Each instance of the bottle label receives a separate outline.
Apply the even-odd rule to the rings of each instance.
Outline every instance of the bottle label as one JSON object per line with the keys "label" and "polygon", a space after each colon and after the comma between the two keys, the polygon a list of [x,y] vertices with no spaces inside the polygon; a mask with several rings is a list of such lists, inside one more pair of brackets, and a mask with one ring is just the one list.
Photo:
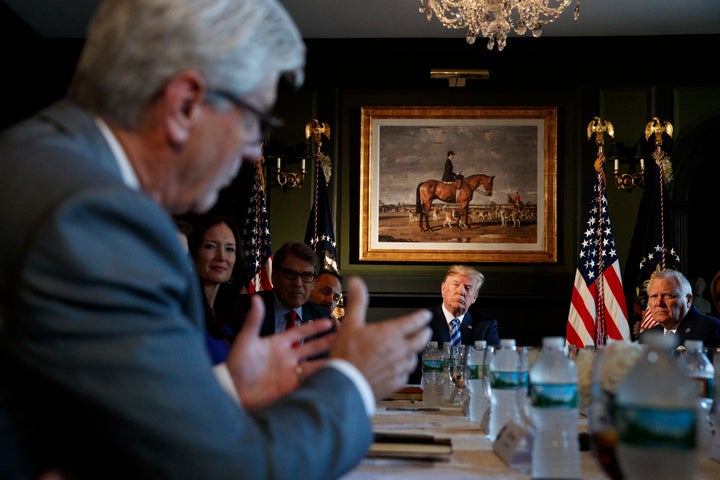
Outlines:
{"label": "bottle label", "polygon": [[440,360],[424,360],[422,370],[424,372],[443,372],[443,362]]}
{"label": "bottle label", "polygon": [[[467,365],[467,376],[469,380],[478,380],[482,378],[479,374],[479,370],[478,365]],[[480,368],[482,367],[481,365]]]}
{"label": "bottle label", "polygon": [[651,408],[631,405],[623,406],[618,404],[615,418],[621,442],[630,445],[643,447],[688,450],[694,449],[696,444],[696,411],[692,408]]}
{"label": "bottle label", "polygon": [[706,398],[712,400],[714,397],[714,378],[696,377],[692,377],[696,382],[696,396],[699,398]]}
{"label": "bottle label", "polygon": [[500,390],[509,389],[518,389],[519,385],[518,377],[518,371],[512,371],[508,372],[506,371],[491,371],[491,388]]}
{"label": "bottle label", "polygon": [[566,384],[531,384],[530,388],[531,406],[539,408],[570,409],[578,408],[579,398],[577,384],[572,383]]}
{"label": "bottle label", "polygon": [[527,371],[521,371],[519,374],[519,386],[527,388],[529,385],[529,372]]}

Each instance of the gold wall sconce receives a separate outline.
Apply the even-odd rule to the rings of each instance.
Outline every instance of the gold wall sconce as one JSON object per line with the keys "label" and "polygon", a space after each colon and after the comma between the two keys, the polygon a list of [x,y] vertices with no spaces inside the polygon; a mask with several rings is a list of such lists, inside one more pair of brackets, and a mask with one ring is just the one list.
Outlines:
{"label": "gold wall sconce", "polygon": [[305,158],[302,158],[301,163],[301,169],[299,172],[295,171],[285,170],[282,169],[282,160],[279,156],[277,159],[276,178],[278,184],[284,192],[294,189],[298,189],[302,187],[306,173],[306,169]]}
{"label": "gold wall sconce", "polygon": [[[607,158],[612,162],[613,168],[613,174],[618,189],[630,192],[636,188],[645,188],[645,163],[647,155],[645,155],[641,144],[637,143],[630,147],[625,147],[623,143],[613,143]],[[620,168],[626,166],[626,168]]]}

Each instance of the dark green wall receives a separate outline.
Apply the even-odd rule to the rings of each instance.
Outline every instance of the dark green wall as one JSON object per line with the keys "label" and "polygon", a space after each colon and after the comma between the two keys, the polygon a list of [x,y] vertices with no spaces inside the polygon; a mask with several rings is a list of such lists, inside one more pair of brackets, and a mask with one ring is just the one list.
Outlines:
{"label": "dark green wall", "polygon": [[[331,124],[334,138],[323,148],[336,164],[336,176],[333,181],[337,238],[342,274],[361,274],[369,284],[371,295],[370,319],[378,319],[439,302],[439,284],[448,264],[359,262],[360,107],[381,105],[494,106],[556,106],[558,110],[558,262],[554,264],[475,264],[488,278],[477,305],[498,317],[502,336],[513,336],[523,343],[539,343],[541,335],[564,334],[574,274],[581,225],[590,193],[596,148],[586,137],[586,125],[596,114],[614,122],[617,141],[630,146],[640,141],[646,124],[654,114],[675,124],[675,140],[694,119],[720,110],[719,83],[713,79],[706,62],[691,61],[686,52],[700,44],[717,48],[720,37],[683,37],[647,39],[641,38],[513,39],[503,52],[490,52],[459,40],[371,40],[311,41],[306,86],[278,107],[297,118],[296,105],[306,105],[307,115],[293,129],[279,134],[298,143],[303,140],[303,123],[313,117]],[[271,188],[271,219],[274,245],[303,236],[310,206],[311,184],[301,190],[285,193]],[[635,265],[639,258],[630,250],[644,190],[619,191],[608,178],[608,202],[623,273],[627,264]],[[450,88],[445,80],[430,80],[430,68],[489,68],[490,80],[470,80],[465,88]],[[702,275],[707,279],[720,267],[720,258],[706,247],[693,249],[686,235],[679,235],[689,256],[686,265],[702,264],[705,270],[685,270],[687,276]],[[702,205],[719,203],[702,188],[693,203]],[[676,170],[684,159],[672,156]],[[626,286],[634,286],[635,278],[624,278]],[[664,45],[661,53],[655,51],[657,45]]]}
{"label": "dark green wall", "polygon": [[[693,271],[685,271],[689,276],[701,274],[708,280],[720,266],[720,258],[704,243],[692,246],[699,223],[689,214],[707,205],[718,206],[712,187],[699,182],[698,178],[716,178],[717,157],[711,147],[692,148],[717,132],[700,120],[720,117],[720,84],[713,75],[711,61],[697,61],[690,51],[715,52],[720,45],[720,36],[653,38],[511,38],[504,52],[488,51],[481,45],[469,46],[460,35],[457,39],[411,39],[309,40],[305,86],[298,91],[281,91],[277,109],[288,124],[273,136],[273,149],[292,157],[303,150],[305,123],[314,117],[331,125],[331,139],[324,141],[323,150],[334,161],[334,177],[330,183],[341,274],[364,276],[371,292],[370,321],[439,303],[439,285],[448,263],[406,263],[359,262],[360,107],[373,105],[482,106],[556,106],[558,113],[557,152],[557,229],[558,261],[552,264],[534,263],[475,264],[488,278],[476,305],[498,318],[502,337],[516,337],[521,344],[539,344],[543,335],[564,335],[582,222],[591,187],[595,147],[585,135],[588,122],[597,114],[614,122],[617,141],[630,145],[638,140],[652,114],[674,123],[676,145],[688,129],[693,132],[678,156],[671,154],[676,171],[682,172],[683,157],[690,159],[676,203],[685,216],[681,241]],[[0,3],[0,26],[5,75],[0,77],[4,97],[0,129],[28,115],[65,92],[82,40],[41,40],[6,7]],[[273,185],[274,161],[267,168],[272,239],[275,249],[289,239],[303,239],[311,202],[311,177],[300,191],[283,192]],[[608,180],[608,202],[623,270],[634,259],[630,247],[643,191],[620,192]],[[450,88],[445,80],[430,80],[430,68],[489,68],[490,79],[469,81],[465,88]],[[717,213],[702,213],[717,225]],[[223,198],[237,198],[232,186]]]}

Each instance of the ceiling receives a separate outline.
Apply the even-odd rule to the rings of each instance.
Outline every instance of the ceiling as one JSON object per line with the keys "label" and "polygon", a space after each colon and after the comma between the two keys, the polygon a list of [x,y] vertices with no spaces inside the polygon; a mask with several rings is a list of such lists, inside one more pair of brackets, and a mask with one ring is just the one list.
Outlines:
{"label": "ceiling", "polygon": [[[554,22],[543,27],[543,36],[552,37],[595,36],[631,36],[701,34],[720,34],[720,0],[582,0],[580,19],[573,21],[572,5]],[[435,18],[429,23],[424,14],[419,13],[419,0],[281,0],[296,21],[305,39],[339,38],[456,38],[464,40],[465,31],[443,28]],[[2,0],[45,38],[84,38],[86,25],[100,0]]]}

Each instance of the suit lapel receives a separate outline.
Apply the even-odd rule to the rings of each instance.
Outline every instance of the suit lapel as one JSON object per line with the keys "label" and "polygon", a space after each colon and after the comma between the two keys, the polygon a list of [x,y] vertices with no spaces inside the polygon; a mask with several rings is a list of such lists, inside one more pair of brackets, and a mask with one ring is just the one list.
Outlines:
{"label": "suit lapel", "polygon": [[472,320],[472,316],[468,310],[465,315],[461,324],[461,329],[462,343],[465,345],[472,345],[474,342],[474,334],[475,336],[474,328]]}

